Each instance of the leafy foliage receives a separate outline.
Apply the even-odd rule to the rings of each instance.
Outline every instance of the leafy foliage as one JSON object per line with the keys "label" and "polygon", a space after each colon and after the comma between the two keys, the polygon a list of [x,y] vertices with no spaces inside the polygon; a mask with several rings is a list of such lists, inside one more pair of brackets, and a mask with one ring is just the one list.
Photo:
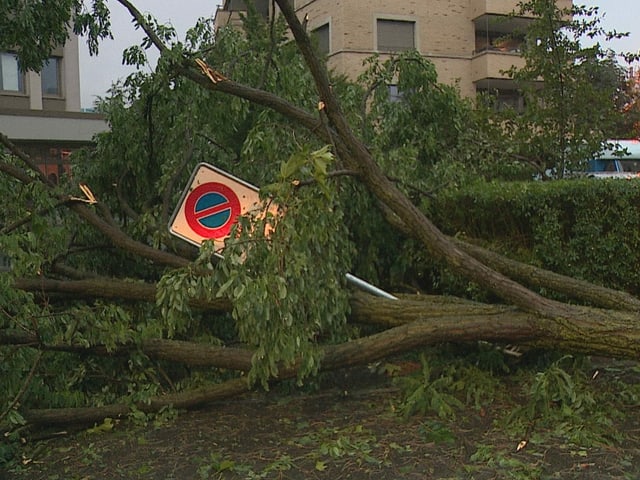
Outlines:
{"label": "leafy foliage", "polygon": [[[241,342],[256,351],[248,380],[268,388],[269,380],[295,367],[299,383],[319,370],[319,345],[350,338],[345,272],[353,271],[387,287],[424,275],[427,253],[387,226],[377,201],[350,177],[358,173],[345,171],[330,140],[322,141],[293,121],[261,105],[200,87],[179,74],[199,58],[232,80],[276,94],[293,106],[318,115],[318,128],[329,129],[308,71],[281,18],[268,23],[251,9],[244,19],[246,30],[224,29],[214,34],[210,20],[201,20],[180,42],[173,29],[144,17],[155,36],[168,43],[153,74],[135,73],[114,87],[98,107],[109,121],[110,131],[96,138],[96,148],[73,156],[73,177],[55,187],[38,181],[38,175],[12,156],[2,154],[3,172],[13,172],[22,182],[0,175],[6,206],[0,214],[0,249],[11,259],[11,271],[0,274],[0,329],[27,334],[45,353],[28,348],[0,347],[0,412],[11,424],[22,424],[21,408],[96,405],[119,402],[132,405],[134,418],[142,415],[138,408],[154,396],[221,381],[229,372],[185,368],[149,359],[135,348],[151,338],[176,338],[221,345],[228,341]],[[464,214],[446,204],[445,185],[455,192],[472,191],[470,179],[477,177],[499,178],[529,175],[501,153],[543,160],[538,169],[564,169],[566,153],[576,154],[583,129],[559,130],[580,116],[582,109],[564,110],[566,103],[595,93],[582,83],[600,77],[599,52],[594,51],[575,67],[570,61],[583,50],[563,37],[556,11],[543,11],[539,1],[524,6],[552,21],[553,30],[539,30],[563,56],[549,64],[543,50],[531,48],[532,67],[517,77],[527,86],[527,77],[549,73],[548,96],[526,116],[487,119],[451,87],[438,84],[434,66],[414,51],[384,61],[374,56],[357,84],[333,75],[332,86],[349,121],[356,126],[383,167],[416,204],[427,210],[443,200],[451,230]],[[197,250],[168,235],[166,225],[195,164],[209,162],[262,188],[266,214],[240,220],[219,259],[210,243]],[[8,11],[16,13],[0,21],[1,45],[16,47],[24,68],[37,68],[50,53],[51,46],[64,40],[71,19],[77,31],[89,35],[90,50],[96,51],[98,39],[109,35],[109,15],[104,1],[94,0],[85,12],[83,2],[64,1],[47,11],[43,2],[8,2]],[[408,399],[402,407],[406,414],[432,410],[444,418],[452,418],[463,397],[479,407],[491,383],[474,368],[436,365],[424,358],[421,378],[407,381]],[[97,276],[114,278],[126,285],[158,285],[155,303],[25,293],[15,289],[12,282],[19,278],[90,279]],[[550,263],[565,230],[558,195],[530,225],[516,219]],[[137,246],[193,260],[186,268],[172,268],[117,247],[104,236],[107,231],[124,236]],[[80,202],[77,181],[87,184],[99,203],[83,206],[105,226],[100,233],[68,208]],[[584,238],[609,232],[588,224],[577,203],[569,203],[578,226],[577,247],[588,246]],[[194,302],[212,300],[223,295],[233,300],[233,314],[212,314],[193,307]],[[142,66],[151,38],[125,51],[124,62]],[[94,349],[109,353],[124,345],[130,349],[127,356],[86,359],[80,352]],[[529,199],[514,213],[532,217]],[[636,221],[631,209],[623,208],[627,226]],[[397,85],[398,98],[389,97],[389,85]],[[593,138],[605,133],[607,116]],[[344,443],[338,447],[351,451],[360,447]],[[530,129],[541,134],[529,142]],[[510,121],[519,128],[501,130]],[[595,260],[608,259],[610,249]]]}
{"label": "leafy foliage", "polygon": [[[423,185],[415,182],[440,177],[443,171],[452,170],[451,163],[459,165],[464,130],[470,127],[471,104],[461,98],[456,87],[438,83],[435,65],[415,51],[411,51],[382,62],[376,56],[368,59],[368,68],[359,81],[369,85],[373,94],[365,136],[375,150],[382,164],[391,176],[398,177],[416,189]],[[395,87],[396,93],[391,97],[390,86]]]}
{"label": "leafy foliage", "polygon": [[92,0],[88,9],[81,0],[63,0],[52,3],[13,0],[3,0],[0,5],[4,13],[0,19],[0,50],[15,50],[22,69],[39,71],[46,60],[50,57],[55,46],[65,44],[69,35],[68,26],[73,25],[76,33],[86,35],[91,53],[97,53],[99,40],[110,37],[109,11],[104,0]]}
{"label": "leafy foliage", "polygon": [[[316,348],[319,342],[336,341],[345,338],[348,307],[345,279],[351,250],[340,207],[327,183],[326,168],[333,158],[326,148],[311,152],[300,152],[281,165],[281,183],[270,185],[267,189],[273,196],[265,199],[265,210],[273,203],[279,206],[279,214],[268,213],[240,219],[236,232],[226,243],[224,257],[214,270],[211,265],[213,245],[202,247],[198,262],[206,268],[212,268],[211,279],[193,271],[173,273],[163,279],[158,299],[168,325],[181,325],[180,334],[189,327],[189,315],[184,294],[204,298],[208,295],[226,296],[233,300],[233,315],[240,340],[255,348],[253,368],[249,376],[251,382],[259,381],[267,388],[269,378],[277,376],[280,368],[296,365],[300,379],[317,371],[320,361]],[[299,178],[305,179],[308,174],[313,180],[314,184],[298,187]],[[327,215],[318,216],[318,208],[325,210]]]}
{"label": "leafy foliage", "polygon": [[[551,182],[478,182],[462,190],[448,189],[433,200],[429,208],[430,216],[446,233],[484,240],[498,250],[557,272],[585,279],[609,287],[637,293],[640,240],[637,229],[640,186],[637,182],[612,179],[603,181],[585,178]],[[500,216],[495,215],[496,210],[502,212]]]}
{"label": "leafy foliage", "polygon": [[[197,55],[235,80],[272,91],[303,108],[316,109],[317,99],[309,75],[294,45],[285,38],[282,20],[268,26],[261,17],[250,13],[246,18],[247,34],[231,29],[218,31],[213,45],[212,20],[201,20],[180,43],[172,30],[147,19],[157,35],[174,46],[162,54],[156,73],[136,73],[113,87],[108,98],[100,100],[99,110],[107,116],[111,130],[97,137],[95,148],[73,156],[73,178],[87,184],[101,206],[93,208],[130,238],[160,250],[174,251],[196,260],[191,268],[168,270],[109,245],[101,234],[64,209],[58,198],[79,195],[76,185],[64,182],[54,190],[35,181],[19,189],[3,175],[11,206],[2,213],[1,225],[13,225],[0,236],[0,248],[11,258],[12,270],[4,275],[3,304],[16,306],[5,311],[2,327],[30,332],[49,345],[113,350],[116,345],[135,345],[151,338],[184,338],[217,344],[227,340],[244,342],[257,350],[249,381],[266,385],[283,368],[297,368],[300,382],[319,368],[318,345],[347,338],[346,317],[348,310],[345,274],[350,268],[353,251],[343,208],[345,202],[352,202],[351,187],[328,175],[336,166],[330,147],[319,144],[297,125],[264,108],[222,94],[207,91],[175,75],[176,68]],[[55,361],[38,362],[35,377],[27,383],[21,404],[27,406],[75,406],[123,401],[134,405],[169,389],[192,388],[224,377],[225,373],[186,369],[154,362],[134,351],[130,357],[81,361],[77,355],[57,355]],[[199,253],[169,236],[166,225],[193,167],[200,162],[211,163],[264,188],[265,201],[279,204],[283,215],[243,219],[221,262],[205,244]],[[97,301],[90,298],[55,302],[15,291],[9,285],[15,276],[51,275],[59,265],[73,268],[77,276],[110,276],[134,283],[158,282],[157,304]],[[2,401],[5,406],[16,397],[33,362],[33,351],[30,357],[14,356],[12,374],[4,378]],[[223,295],[234,300],[234,315],[220,314],[214,321],[189,305],[192,299],[204,300]],[[358,88],[337,77],[334,88],[343,95],[347,106],[359,103]],[[127,63],[142,64],[146,41],[124,53]],[[5,157],[6,163],[22,166],[15,158]],[[21,294],[26,300],[9,298]]]}
{"label": "leafy foliage", "polygon": [[[562,178],[568,173],[579,168],[585,160],[602,150],[604,141],[616,133],[615,125],[619,116],[616,104],[621,96],[620,85],[622,72],[611,51],[605,49],[597,42],[586,48],[582,39],[603,36],[608,39],[621,37],[625,34],[605,31],[602,27],[598,9],[575,5],[567,9],[560,8],[553,0],[529,0],[521,3],[516,15],[530,16],[534,18],[525,32],[515,32],[526,37],[521,51],[526,63],[523,68],[512,67],[508,73],[516,82],[523,97],[524,107],[521,111],[511,108],[503,108],[497,113],[493,111],[494,106],[490,101],[485,126],[486,136],[500,144],[501,137],[504,142],[499,148],[505,160],[518,162],[529,167],[540,176]],[[496,125],[500,127],[499,132],[495,132]]]}
{"label": "leafy foliage", "polygon": [[437,359],[429,359],[425,354],[421,354],[420,360],[422,368],[419,375],[398,378],[403,390],[403,400],[398,410],[405,418],[418,413],[422,415],[433,413],[442,419],[454,419],[457,411],[466,404],[480,409],[484,402],[490,401],[494,398],[496,391],[496,381],[491,374],[460,360],[444,364]]}
{"label": "leafy foliage", "polygon": [[[621,414],[617,408],[601,409],[601,402],[610,402],[607,393],[600,393],[592,386],[580,365],[581,359],[575,359],[569,356],[564,356],[551,363],[545,370],[535,374],[526,385],[527,400],[525,404],[513,410],[506,420],[512,427],[528,435],[532,429],[548,430],[549,435],[563,437],[573,444],[587,447],[597,444],[607,444],[622,440],[614,426],[614,420]],[[536,436],[532,435],[534,441],[544,441]]]}

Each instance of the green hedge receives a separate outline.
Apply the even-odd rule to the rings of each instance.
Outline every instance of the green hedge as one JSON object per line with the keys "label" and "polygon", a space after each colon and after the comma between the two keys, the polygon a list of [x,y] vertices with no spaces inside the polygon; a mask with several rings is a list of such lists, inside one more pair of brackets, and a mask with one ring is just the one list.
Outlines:
{"label": "green hedge", "polygon": [[624,180],[574,179],[564,181],[540,182],[480,183],[461,190],[442,191],[428,206],[430,216],[442,230],[451,235],[461,235],[486,241],[499,250],[557,272],[640,295],[640,180]]}

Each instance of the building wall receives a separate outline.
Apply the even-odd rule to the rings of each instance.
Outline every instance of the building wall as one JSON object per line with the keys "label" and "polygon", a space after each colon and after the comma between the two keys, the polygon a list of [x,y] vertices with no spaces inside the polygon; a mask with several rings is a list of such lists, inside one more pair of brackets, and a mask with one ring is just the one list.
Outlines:
{"label": "building wall", "polygon": [[[489,30],[504,33],[521,28],[531,19],[518,18],[503,22],[508,15],[518,9],[518,0],[294,0],[294,6],[300,19],[308,17],[307,31],[311,31],[324,25],[329,24],[329,43],[328,66],[335,71],[355,79],[363,70],[363,60],[378,52],[383,60],[388,54],[377,50],[377,19],[415,21],[415,48],[435,64],[440,82],[457,85],[463,95],[474,96],[477,89],[490,90],[494,84],[501,89],[514,88],[504,71],[513,66],[523,66],[523,61],[515,44],[501,49],[490,45]],[[217,27],[233,23],[233,17],[238,18],[237,11],[230,10],[233,3],[237,9],[241,3],[233,0],[226,0],[216,16]],[[560,8],[570,8],[572,0],[555,0]]]}
{"label": "building wall", "polygon": [[59,60],[59,83],[60,89],[59,94],[47,94],[42,92],[42,78],[40,74],[32,71],[25,73],[23,77],[24,85],[23,92],[14,92],[0,91],[0,109],[38,110],[76,112],[80,112],[80,84],[79,61],[79,45],[77,36],[72,35],[64,46],[53,49],[52,56]]}
{"label": "building wall", "polygon": [[72,151],[78,148],[91,145],[94,135],[109,128],[102,115],[81,112],[81,102],[79,62],[79,42],[77,36],[71,35],[65,45],[55,48],[51,55],[58,61],[58,93],[43,93],[41,74],[31,71],[23,75],[23,87],[22,92],[0,91],[0,131],[16,144],[26,151],[45,174],[57,180],[61,174],[69,173],[69,156]]}
{"label": "building wall", "polygon": [[[476,82],[481,81],[486,86],[488,80],[496,78],[505,81],[506,75],[501,72],[514,65],[519,67],[523,63],[518,53],[513,52],[476,52],[477,21],[486,17],[496,18],[508,15],[517,8],[518,0],[410,0],[406,1],[376,0],[297,0],[295,5],[300,17],[309,16],[308,30],[312,30],[326,23],[330,24],[330,53],[328,59],[330,68],[354,78],[363,70],[363,60],[375,53],[381,53],[382,58],[388,55],[377,51],[377,36],[376,27],[378,19],[415,21],[415,46],[420,53],[431,60],[437,68],[440,82],[458,85],[463,96],[473,96],[476,91]],[[559,7],[571,7],[571,0],[558,0]]]}

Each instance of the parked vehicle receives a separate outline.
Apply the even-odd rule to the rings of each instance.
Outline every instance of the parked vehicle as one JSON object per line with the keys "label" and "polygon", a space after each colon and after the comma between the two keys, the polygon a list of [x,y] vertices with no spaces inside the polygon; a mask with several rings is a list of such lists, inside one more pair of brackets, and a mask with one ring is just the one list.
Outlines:
{"label": "parked vehicle", "polygon": [[600,156],[589,161],[587,171],[587,176],[597,178],[640,178],[640,140],[610,140],[607,142],[613,146],[607,148]]}

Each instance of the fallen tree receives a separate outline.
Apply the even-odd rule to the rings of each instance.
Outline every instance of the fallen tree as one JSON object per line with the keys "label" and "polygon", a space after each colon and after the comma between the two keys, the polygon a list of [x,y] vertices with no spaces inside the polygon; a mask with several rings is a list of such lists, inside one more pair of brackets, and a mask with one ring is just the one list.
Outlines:
{"label": "fallen tree", "polygon": [[[389,223],[451,269],[500,298],[504,305],[487,305],[450,297],[400,294],[398,300],[379,299],[358,293],[348,296],[338,292],[342,285],[330,279],[341,267],[319,277],[307,276],[307,261],[323,254],[320,249],[302,258],[298,271],[287,272],[287,264],[296,264],[295,238],[281,250],[256,260],[274,266],[276,287],[261,285],[263,296],[243,299],[245,285],[231,282],[258,274],[240,261],[215,268],[205,252],[186,252],[172,240],[157,233],[167,223],[169,198],[177,196],[176,181],[183,176],[195,148],[189,148],[181,160],[161,166],[167,177],[154,178],[164,188],[152,199],[126,198],[126,181],[139,182],[141,172],[147,172],[155,158],[151,155],[140,171],[128,170],[119,178],[92,177],[92,188],[100,188],[95,196],[57,188],[39,171],[33,160],[3,135],[0,140],[15,160],[0,161],[5,184],[45,196],[35,211],[29,201],[14,206],[2,223],[2,232],[19,266],[4,287],[6,324],[0,330],[0,346],[101,357],[118,357],[137,352],[152,360],[238,371],[239,378],[192,390],[169,391],[137,401],[99,407],[21,410],[26,421],[36,424],[84,423],[127,414],[132,407],[149,413],[167,406],[190,408],[248,391],[251,385],[246,376],[265,355],[270,358],[268,382],[299,377],[310,359],[319,359],[321,370],[332,370],[366,363],[416,348],[446,342],[498,342],[633,359],[640,359],[640,300],[624,292],[615,291],[517,262],[443,234],[386,173],[362,138],[355,133],[330,80],[289,0],[276,1],[312,76],[320,106],[319,111],[297,105],[272,92],[233,81],[202,61],[194,61],[195,54],[172,51],[154,26],[127,0],[120,0],[163,56],[162,94],[171,95],[185,79],[205,92],[248,102],[251,108],[261,108],[256,124],[276,114],[316,140],[330,146],[341,167],[362,184],[384,212]],[[233,314],[238,326],[245,320],[238,306],[241,300],[258,305],[258,313],[249,312],[255,334],[265,335],[260,327],[272,313],[259,305],[271,302],[283,315],[266,324],[284,336],[300,322],[299,336],[281,342],[290,353],[275,352],[281,341],[263,344],[264,336],[243,348],[167,338],[188,330],[193,315],[204,325],[217,313]],[[312,292],[327,305],[309,305],[298,318],[281,303],[298,293],[292,285],[296,279],[325,281],[346,305],[328,306],[332,295]],[[346,317],[347,301],[349,322],[374,325],[382,331],[366,336],[323,343],[315,341],[320,333],[330,336],[340,321],[331,324],[328,319]],[[306,163],[287,162],[296,175],[312,171],[311,180],[326,189],[326,168],[331,159],[319,150],[305,156]],[[286,177],[281,183],[282,197],[289,200],[287,215],[295,217],[296,207],[305,214],[311,212],[295,202],[300,180]],[[54,238],[69,245],[59,251],[29,233],[43,231],[42,218],[49,218]],[[143,116],[150,117],[161,88],[152,82],[135,87],[141,90],[149,89]],[[533,287],[563,294],[587,306],[564,303],[538,294]],[[91,252],[81,262],[74,259],[82,253],[78,239],[96,256],[108,249],[105,261],[94,266]],[[14,409],[28,389],[31,373],[15,392],[9,409]],[[143,125],[149,141],[147,151],[154,148],[153,124]],[[140,105],[135,102],[113,112],[114,118]],[[131,263],[139,276],[130,278],[121,273]],[[94,333],[113,328],[108,342]],[[337,198],[323,192],[325,204],[338,204]],[[336,252],[326,256],[337,265],[344,261]],[[297,342],[299,350],[310,344],[313,354],[289,348]],[[155,222],[144,223],[136,209],[153,218]],[[179,136],[189,137],[194,126],[189,124]],[[242,149],[252,142],[251,131],[247,133]],[[99,146],[109,159],[110,144]],[[319,223],[324,213],[315,206]],[[277,233],[288,230],[283,220]],[[314,284],[306,285],[306,290],[320,289]]]}
{"label": "fallen tree", "polygon": [[[341,344],[324,346],[321,351],[322,371],[329,371],[368,363],[418,348],[448,342],[472,343],[480,340],[499,343],[515,343],[519,345],[606,356],[637,359],[640,354],[640,331],[636,314],[581,308],[581,314],[560,325],[553,323],[546,325],[540,318],[512,307],[480,304],[448,297],[416,296],[408,295],[396,301],[380,298],[357,292],[352,298],[352,319],[356,321],[385,327],[384,331]],[[22,332],[0,331],[0,345],[21,345],[46,351],[63,351],[86,355],[105,356],[126,355],[135,349],[152,359],[181,363],[192,366],[207,366],[247,373],[251,370],[253,353],[250,349],[204,344],[188,341],[157,339],[109,350],[103,346],[86,347],[67,345],[44,344],[35,335],[27,335]],[[251,387],[244,377],[203,388],[163,394],[138,403],[134,407],[145,412],[156,412],[168,406],[181,409],[196,408],[208,403],[248,392]],[[121,404],[98,407],[33,410],[25,412],[25,417],[30,423],[46,425],[95,422],[107,417],[121,417],[128,413],[132,405]],[[281,369],[274,382],[296,377],[299,366],[295,364]]]}

